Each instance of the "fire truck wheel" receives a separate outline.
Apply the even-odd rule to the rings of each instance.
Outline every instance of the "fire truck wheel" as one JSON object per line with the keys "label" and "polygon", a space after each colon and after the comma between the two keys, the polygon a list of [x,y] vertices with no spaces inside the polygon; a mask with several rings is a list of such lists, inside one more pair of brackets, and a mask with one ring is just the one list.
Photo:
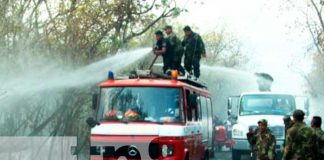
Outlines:
{"label": "fire truck wheel", "polygon": [[136,146],[131,145],[129,146],[123,146],[118,149],[117,149],[116,153],[116,157],[118,158],[122,157],[126,157],[128,159],[141,159],[141,156],[139,151]]}

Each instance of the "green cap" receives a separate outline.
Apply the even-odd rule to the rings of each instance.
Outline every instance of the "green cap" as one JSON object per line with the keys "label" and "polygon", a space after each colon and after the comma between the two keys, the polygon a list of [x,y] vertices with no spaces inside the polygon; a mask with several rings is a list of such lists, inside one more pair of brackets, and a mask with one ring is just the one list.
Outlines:
{"label": "green cap", "polygon": [[266,119],[262,119],[258,121],[258,124],[262,123],[263,124],[267,126],[268,123]]}
{"label": "green cap", "polygon": [[172,26],[171,25],[167,25],[163,28],[164,30],[168,29],[172,29]]}
{"label": "green cap", "polygon": [[187,32],[188,31],[192,31],[190,27],[189,26],[185,26],[183,29],[183,31]]}

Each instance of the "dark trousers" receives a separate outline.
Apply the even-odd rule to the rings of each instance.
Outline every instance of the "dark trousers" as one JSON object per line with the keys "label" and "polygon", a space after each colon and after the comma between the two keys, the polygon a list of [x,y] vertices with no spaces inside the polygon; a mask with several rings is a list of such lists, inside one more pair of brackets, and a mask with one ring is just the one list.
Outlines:
{"label": "dark trousers", "polygon": [[201,59],[200,55],[185,55],[184,64],[184,66],[187,71],[187,72],[191,73],[191,72],[193,68],[194,74],[194,76],[198,78],[199,78],[200,74],[200,59]]}
{"label": "dark trousers", "polygon": [[164,63],[163,68],[163,73],[166,73],[166,71],[172,68],[172,63],[173,61],[172,56],[168,55],[163,55],[163,65]]}
{"label": "dark trousers", "polygon": [[181,58],[175,58],[174,60],[172,69],[178,70],[180,73],[184,75],[185,74],[185,70],[183,66],[182,68],[181,62]]}

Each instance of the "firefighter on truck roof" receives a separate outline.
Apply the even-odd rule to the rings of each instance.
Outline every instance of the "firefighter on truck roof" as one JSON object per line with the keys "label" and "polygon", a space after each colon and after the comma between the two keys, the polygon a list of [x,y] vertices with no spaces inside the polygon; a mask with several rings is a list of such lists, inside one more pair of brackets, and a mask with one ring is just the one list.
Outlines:
{"label": "firefighter on truck roof", "polygon": [[174,55],[172,67],[172,69],[178,70],[183,76],[185,73],[185,71],[181,64],[184,51],[182,45],[181,41],[176,35],[173,31],[172,26],[168,25],[167,24],[164,28],[164,30],[167,36],[166,39],[168,39],[172,48],[172,51],[174,51],[173,55]]}
{"label": "firefighter on truck roof", "polygon": [[163,33],[164,32],[160,31],[161,30],[155,32],[156,39],[156,43],[153,49],[154,54],[157,56],[162,55],[163,59],[163,73],[166,74],[168,70],[171,70],[173,61],[174,51],[173,51],[170,43],[168,39],[164,38]]}
{"label": "firefighter on truck roof", "polygon": [[184,48],[185,57],[184,62],[186,71],[190,73],[192,73],[192,69],[194,72],[195,79],[198,79],[200,76],[200,61],[201,57],[206,57],[205,45],[200,35],[192,31],[192,30],[189,26],[185,26],[183,30],[185,34],[184,40],[183,40],[182,44]]}

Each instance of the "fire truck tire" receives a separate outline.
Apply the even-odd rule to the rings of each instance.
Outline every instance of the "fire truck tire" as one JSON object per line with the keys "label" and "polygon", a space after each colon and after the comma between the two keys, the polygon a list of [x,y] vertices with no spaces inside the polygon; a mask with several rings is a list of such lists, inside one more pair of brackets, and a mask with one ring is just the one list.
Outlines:
{"label": "fire truck tire", "polygon": [[210,158],[214,158],[215,154],[215,131],[213,131],[212,134],[212,147],[210,151],[209,150],[210,156]]}
{"label": "fire truck tire", "polygon": [[232,150],[232,160],[241,160],[241,153],[242,155],[241,151],[233,149]]}

